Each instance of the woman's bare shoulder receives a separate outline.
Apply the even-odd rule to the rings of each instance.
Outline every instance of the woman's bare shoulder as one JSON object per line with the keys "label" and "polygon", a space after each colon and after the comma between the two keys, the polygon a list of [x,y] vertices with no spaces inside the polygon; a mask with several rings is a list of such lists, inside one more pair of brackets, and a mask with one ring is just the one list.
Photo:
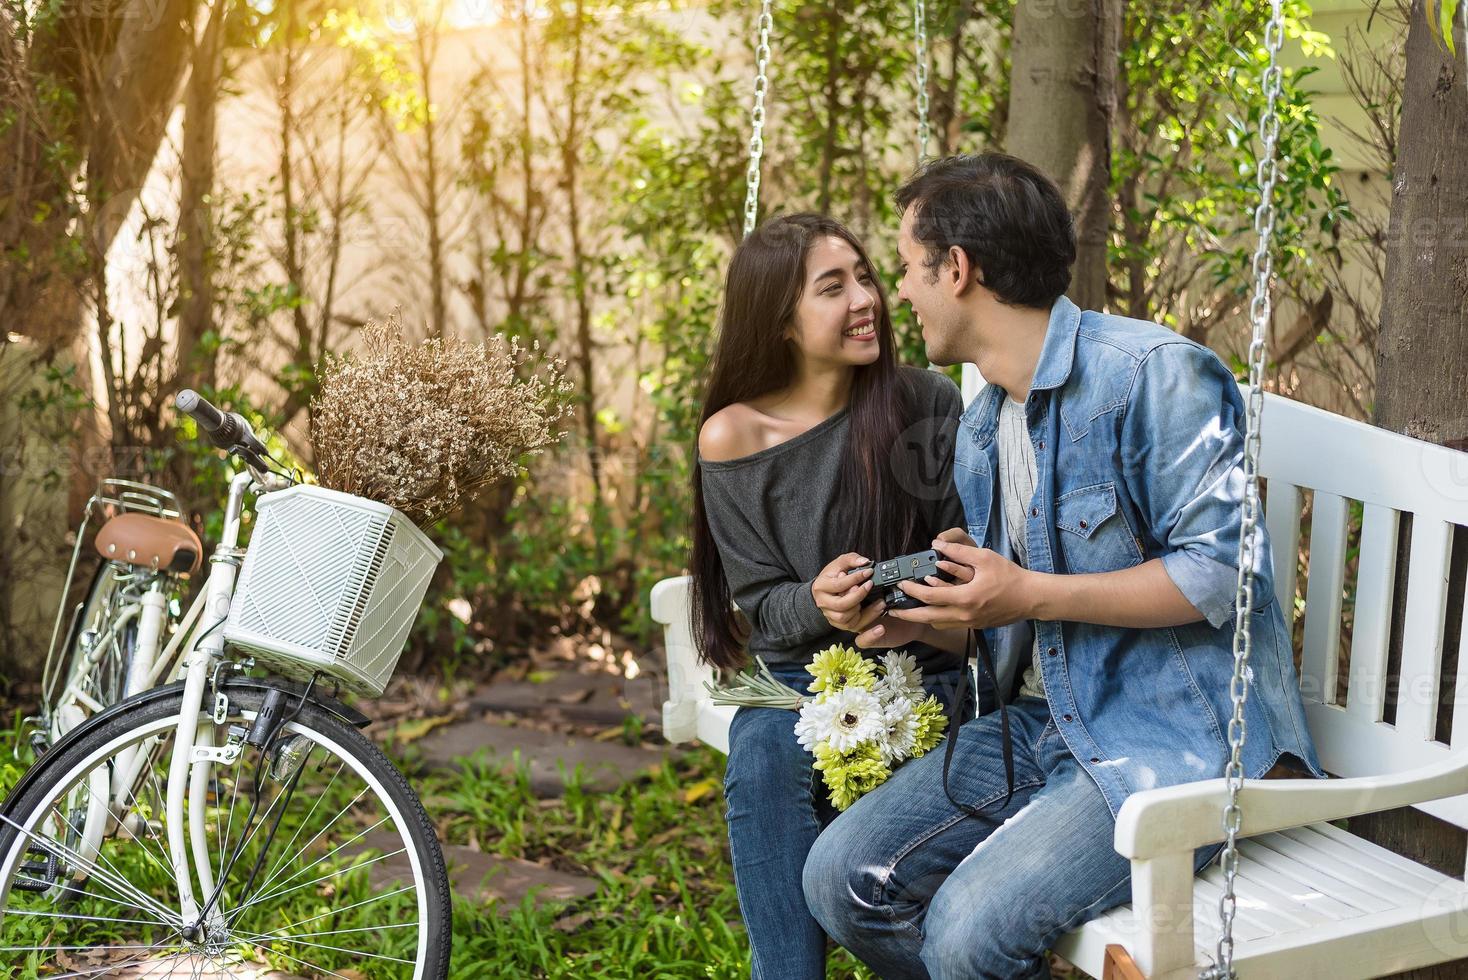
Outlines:
{"label": "woman's bare shoulder", "polygon": [[698,446],[700,459],[709,462],[722,462],[748,455],[760,449],[760,431],[755,410],[744,403],[732,403],[716,412],[705,421],[699,433]]}

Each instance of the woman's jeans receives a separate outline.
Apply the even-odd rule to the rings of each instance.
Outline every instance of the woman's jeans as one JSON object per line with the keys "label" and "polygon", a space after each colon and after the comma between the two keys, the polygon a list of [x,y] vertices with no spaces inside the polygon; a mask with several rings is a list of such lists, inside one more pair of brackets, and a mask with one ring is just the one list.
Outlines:
{"label": "woman's jeans", "polygon": [[[859,800],[820,837],[805,866],[804,883],[809,908],[834,936],[885,980],[924,978],[1016,980],[1049,976],[1046,952],[1062,934],[1130,899],[1130,865],[1113,848],[1115,821],[1104,796],[1066,746],[1044,699],[1024,697],[1009,705],[1014,761],[1014,794],[1007,806],[998,714],[993,711],[964,725],[959,732],[948,783],[956,800],[984,811],[978,818],[964,814],[949,801],[942,787],[943,746],[899,769],[886,784]],[[1215,844],[1195,852],[1195,872],[1210,862],[1221,847]]]}
{"label": "woman's jeans", "polygon": [[[725,787],[731,854],[739,902],[752,950],[752,980],[822,980],[825,976],[826,933],[808,910],[802,888],[802,874],[806,858],[822,829],[837,816],[824,785],[812,766],[814,757],[800,746],[793,732],[798,713],[788,709],[739,707],[731,723]],[[960,688],[964,672],[958,669],[924,676],[924,687],[948,708],[956,692],[967,694],[959,723],[972,717],[972,685]],[[770,668],[776,679],[806,694],[813,679],[801,666],[777,665]]]}

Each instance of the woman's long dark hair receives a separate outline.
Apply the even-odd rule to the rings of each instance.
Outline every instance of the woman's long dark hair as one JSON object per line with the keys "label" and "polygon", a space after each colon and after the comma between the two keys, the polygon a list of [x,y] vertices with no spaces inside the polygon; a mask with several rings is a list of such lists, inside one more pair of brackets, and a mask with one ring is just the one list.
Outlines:
{"label": "woman's long dark hair", "polygon": [[[875,271],[858,239],[840,223],[821,214],[797,213],[771,219],[744,239],[733,255],[728,269],[716,342],[699,427],[723,407],[787,387],[795,377],[796,350],[783,335],[793,319],[804,288],[806,255],[823,238],[836,237],[849,244],[872,272],[878,295],[876,321],[879,357],[872,364],[855,367],[849,402],[849,426],[835,511],[825,519],[841,520],[850,528],[848,549],[878,561],[915,550],[919,516],[916,499],[904,490],[895,468],[907,454],[894,453],[900,434],[916,420],[913,393],[897,366],[891,317]],[[737,668],[747,661],[722,562],[707,519],[700,470],[693,468],[692,601],[692,632],[702,660],[718,668]]]}

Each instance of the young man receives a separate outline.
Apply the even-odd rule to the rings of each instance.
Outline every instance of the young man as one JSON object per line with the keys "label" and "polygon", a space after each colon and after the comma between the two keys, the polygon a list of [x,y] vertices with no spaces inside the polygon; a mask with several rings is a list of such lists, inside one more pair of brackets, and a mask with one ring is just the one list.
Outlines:
{"label": "young man", "polygon": [[[1010,156],[988,154],[941,159],[923,168],[899,191],[901,289],[921,322],[929,359],[940,365],[974,362],[988,383],[963,414],[957,436],[955,476],[968,524],[934,541],[956,583],[903,586],[927,606],[864,616],[859,646],[901,646],[922,624],[979,629],[995,656],[1000,697],[1020,687],[1009,707],[1014,791],[1008,802],[1000,714],[990,711],[959,728],[948,780],[956,807],[943,788],[944,752],[914,760],[836,820],[817,841],[803,872],[807,904],[829,933],[886,979],[1048,977],[1046,951],[1061,934],[1130,898],[1130,864],[1113,851],[1114,817],[1127,796],[1139,790],[1222,776],[1227,758],[1241,500],[1244,407],[1234,379],[1212,352],[1161,326],[1082,310],[1064,297],[1076,251],[1071,218],[1056,186],[1036,169]],[[1294,674],[1290,634],[1276,603],[1267,542],[1256,567],[1244,772],[1262,778],[1286,754],[1321,777]],[[1219,850],[1210,846],[1196,855],[1199,869]]]}

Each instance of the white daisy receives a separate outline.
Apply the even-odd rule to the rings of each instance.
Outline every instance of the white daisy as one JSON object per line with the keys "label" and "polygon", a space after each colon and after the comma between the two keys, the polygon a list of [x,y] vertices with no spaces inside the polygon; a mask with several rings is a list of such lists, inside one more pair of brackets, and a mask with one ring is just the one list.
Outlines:
{"label": "white daisy", "polygon": [[834,751],[844,753],[856,748],[861,742],[880,739],[885,735],[886,727],[882,704],[872,691],[862,688],[847,688],[830,694],[819,713],[813,712],[809,732],[818,741],[826,742]]}
{"label": "white daisy", "polygon": [[883,657],[884,675],[877,685],[878,694],[884,702],[895,697],[910,700],[922,700],[925,693],[922,687],[922,675],[913,656],[902,651],[888,651]]}
{"label": "white daisy", "polygon": [[827,738],[832,726],[832,720],[835,709],[831,699],[826,694],[816,699],[808,700],[801,705],[797,722],[794,729],[800,745],[808,752],[813,752],[817,744]]}
{"label": "white daisy", "polygon": [[887,705],[884,712],[884,721],[887,735],[880,745],[883,760],[887,765],[891,766],[906,759],[912,752],[916,744],[918,731],[918,717],[915,711],[914,703],[906,698],[897,698]]}

